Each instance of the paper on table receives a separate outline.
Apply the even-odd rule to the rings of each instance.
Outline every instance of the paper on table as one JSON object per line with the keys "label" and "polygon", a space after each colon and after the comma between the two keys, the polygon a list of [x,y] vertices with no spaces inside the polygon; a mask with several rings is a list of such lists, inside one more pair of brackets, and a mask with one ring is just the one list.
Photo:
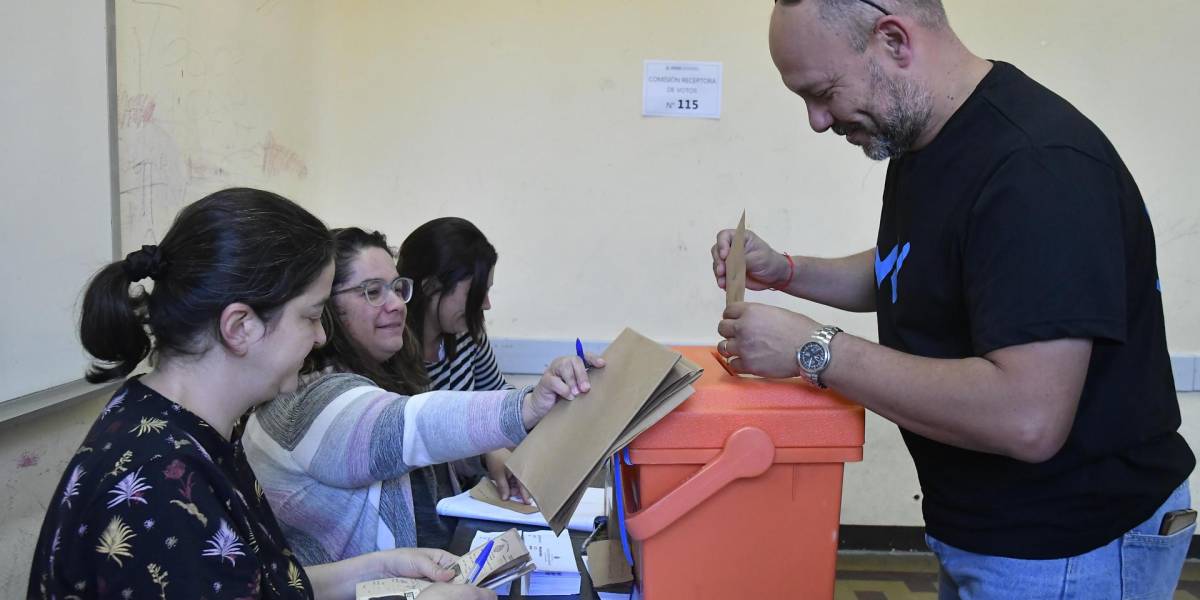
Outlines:
{"label": "paper on table", "polygon": [[575,559],[574,550],[568,533],[564,532],[556,535],[549,530],[522,532],[522,538],[531,558],[535,564],[537,571],[547,572],[578,573],[578,567]]}
{"label": "paper on table", "polygon": [[575,556],[575,552],[568,533],[556,535],[549,530],[523,532],[522,536],[536,569],[522,578],[522,593],[527,596],[562,595],[577,595],[580,590],[581,578]]}
{"label": "paper on table", "polygon": [[[438,502],[436,509],[439,515],[547,527],[548,523],[540,512],[523,514],[480,501],[474,498],[467,491],[455,496],[445,498]],[[567,525],[568,529],[588,532],[592,531],[595,517],[604,515],[603,488],[587,488],[582,498]]]}
{"label": "paper on table", "polygon": [[501,499],[497,489],[490,479],[483,477],[476,486],[469,491],[470,497],[483,502],[501,508],[524,514],[529,514],[538,512],[538,507],[507,499]]}
{"label": "paper on table", "polygon": [[505,532],[494,532],[476,531],[476,532],[469,547],[475,548],[484,545],[488,541],[495,539]]}
{"label": "paper on table", "polygon": [[727,307],[731,304],[743,301],[745,296],[746,276],[745,253],[745,211],[743,211],[732,241],[730,249],[725,261],[726,273],[726,303]]}

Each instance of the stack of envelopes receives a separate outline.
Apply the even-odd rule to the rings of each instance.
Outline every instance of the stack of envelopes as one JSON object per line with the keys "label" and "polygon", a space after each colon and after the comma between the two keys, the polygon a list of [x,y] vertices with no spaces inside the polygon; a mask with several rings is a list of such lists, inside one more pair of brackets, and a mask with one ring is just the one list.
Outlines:
{"label": "stack of envelopes", "polygon": [[694,392],[691,384],[703,373],[699,367],[676,352],[626,328],[604,353],[606,367],[589,370],[590,391],[568,402],[559,402],[518,447],[506,465],[531,493],[543,515],[556,534],[563,530],[591,481],[609,458],[682,403]]}

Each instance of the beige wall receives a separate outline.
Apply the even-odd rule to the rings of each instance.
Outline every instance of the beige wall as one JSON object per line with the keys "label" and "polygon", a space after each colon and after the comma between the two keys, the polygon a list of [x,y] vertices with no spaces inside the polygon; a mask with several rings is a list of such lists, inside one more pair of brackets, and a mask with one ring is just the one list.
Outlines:
{"label": "beige wall", "polygon": [[[723,300],[709,280],[707,249],[717,228],[731,226],[744,206],[750,226],[791,251],[832,256],[872,246],[883,168],[839,140],[808,132],[802,104],[779,84],[764,46],[768,2],[629,0],[614,2],[247,2],[228,0],[171,6],[117,0],[118,114],[124,245],[129,249],[162,233],[180,204],[228,184],[265,186],[292,196],[332,223],[373,225],[400,240],[412,227],[434,216],[458,214],[477,221],[502,252],[489,326],[496,337],[606,339],[628,323],[666,342],[711,341]],[[1077,0],[946,1],[955,27],[980,54],[1013,62],[1076,104],[1108,133],[1137,177],[1156,225],[1171,350],[1200,352],[1200,276],[1193,262],[1200,253],[1200,170],[1191,166],[1191,140],[1200,139],[1200,88],[1190,24],[1200,17],[1200,3],[1189,0],[1126,3]],[[102,401],[93,399],[14,424],[0,424],[0,550],[18,560],[0,571],[0,598],[21,595],[44,503]],[[847,468],[843,517],[848,524],[919,525],[913,468],[893,425],[871,418],[865,461]],[[640,118],[641,64],[647,58],[721,61],[725,64],[724,115],[720,121],[654,120]],[[795,302],[784,303],[871,336],[873,320]],[[1200,394],[1180,395],[1188,441],[1200,448]]]}
{"label": "beige wall", "polygon": [[[610,337],[626,323],[664,341],[711,341],[723,298],[708,276],[707,249],[717,228],[733,225],[744,206],[750,226],[788,250],[825,255],[843,254],[873,246],[884,167],[835,137],[808,132],[802,103],[783,88],[767,54],[764,34],[770,2],[656,1],[632,2],[339,3],[322,5],[320,36],[315,188],[308,204],[333,223],[374,225],[397,238],[428,218],[453,213],[473,219],[493,238],[501,253],[489,330],[497,337]],[[1192,262],[1200,252],[1200,171],[1191,167],[1190,141],[1200,136],[1200,122],[1190,116],[1200,99],[1195,63],[1200,54],[1189,42],[1190,18],[1200,17],[1200,4],[1189,0],[1129,4],[1086,0],[950,1],[947,9],[964,40],[984,56],[1010,60],[1073,102],[1111,136],[1140,183],[1156,226],[1171,345],[1174,352],[1200,352],[1200,277]],[[641,60],[649,58],[723,61],[725,67],[724,114],[720,121],[640,118]],[[873,320],[792,301],[818,318],[872,336]]]}

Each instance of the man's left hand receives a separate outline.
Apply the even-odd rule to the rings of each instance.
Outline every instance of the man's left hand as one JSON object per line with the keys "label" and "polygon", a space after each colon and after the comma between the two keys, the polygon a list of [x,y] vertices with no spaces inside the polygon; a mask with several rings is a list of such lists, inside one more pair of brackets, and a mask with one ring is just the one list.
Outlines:
{"label": "man's left hand", "polygon": [[729,365],[736,371],[771,378],[786,378],[801,375],[796,358],[797,349],[821,326],[806,316],[777,307],[754,303],[741,302],[727,306],[717,332],[726,339],[718,343],[718,353],[730,359]]}

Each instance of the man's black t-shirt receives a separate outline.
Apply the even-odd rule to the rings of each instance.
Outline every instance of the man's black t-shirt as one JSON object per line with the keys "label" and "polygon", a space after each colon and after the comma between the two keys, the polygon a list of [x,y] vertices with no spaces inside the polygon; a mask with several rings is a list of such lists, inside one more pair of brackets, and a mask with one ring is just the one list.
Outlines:
{"label": "man's black t-shirt", "polygon": [[929,535],[971,552],[1023,558],[1055,558],[1079,554],[1104,545],[1146,519],[1191,472],[1196,459],[1178,431],[1180,417],[1167,348],[1153,233],[1147,210],[1130,174],[1102,132],[1075,108],[1010,65],[998,62],[929,146],[889,163],[875,265],[880,343],[909,354],[940,358],[977,357],[1003,347],[1062,338],[1090,338],[1095,342],[1074,425],[1064,446],[1051,460],[1038,464],[952,447],[903,430],[925,495],[923,510]]}

